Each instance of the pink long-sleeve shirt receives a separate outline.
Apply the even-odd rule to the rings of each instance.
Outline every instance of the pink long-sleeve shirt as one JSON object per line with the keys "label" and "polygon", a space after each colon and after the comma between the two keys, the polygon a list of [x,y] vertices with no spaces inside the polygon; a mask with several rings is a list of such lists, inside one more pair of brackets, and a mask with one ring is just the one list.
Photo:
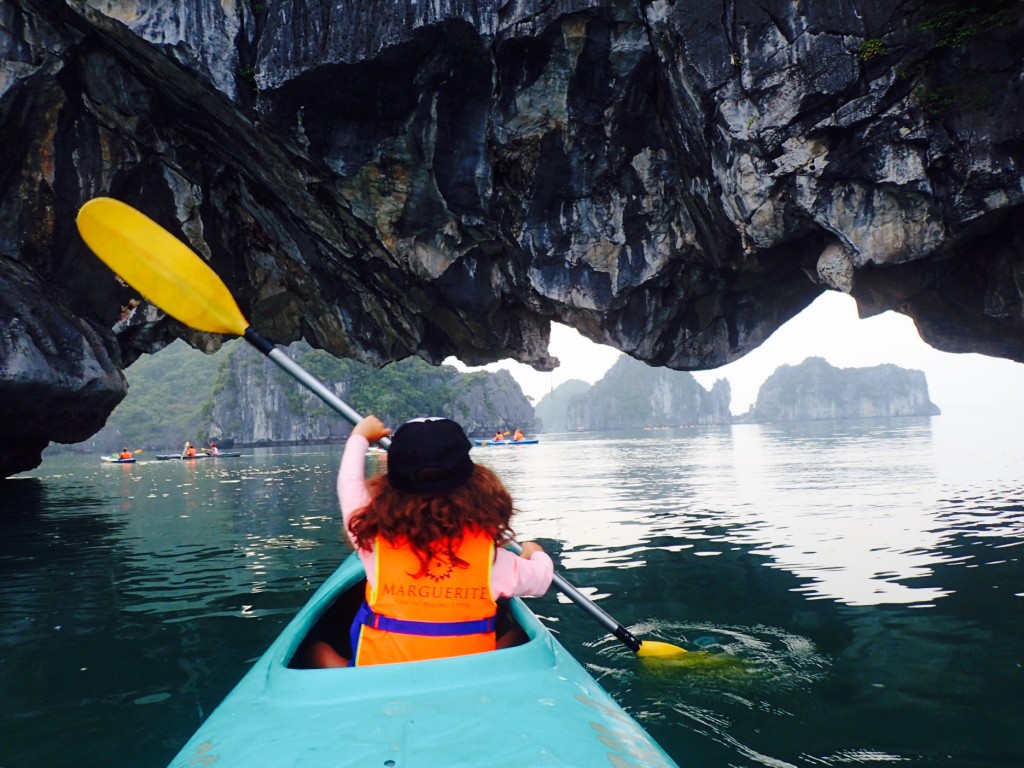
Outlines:
{"label": "pink long-sleeve shirt", "polygon": [[[541,595],[546,592],[553,578],[553,561],[545,552],[536,552],[528,560],[502,548],[497,548],[491,576],[491,589],[493,598],[517,596]],[[369,444],[365,437],[351,434],[346,443],[337,478],[337,491],[346,532],[352,540],[349,525],[353,513],[370,502],[365,475],[365,455]],[[375,552],[371,549],[357,549],[367,575],[371,582],[375,571]]]}

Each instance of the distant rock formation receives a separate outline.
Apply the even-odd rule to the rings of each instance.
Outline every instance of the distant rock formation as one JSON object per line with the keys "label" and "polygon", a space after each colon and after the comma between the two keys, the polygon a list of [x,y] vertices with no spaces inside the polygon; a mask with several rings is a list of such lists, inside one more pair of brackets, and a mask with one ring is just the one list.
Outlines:
{"label": "distant rock formation", "polygon": [[[414,357],[377,371],[352,361],[337,360],[300,342],[289,346],[289,354],[299,358],[304,354],[320,358],[320,364],[309,363],[329,388],[358,411],[375,413],[393,427],[409,418],[432,415],[444,416],[459,422],[469,434],[491,435],[498,426],[534,431],[533,409],[509,371],[463,373],[450,366],[431,366]],[[241,444],[316,443],[343,439],[349,432],[349,424],[309,392],[279,370],[275,364],[246,344],[234,345],[230,362],[219,376],[224,386],[216,395],[207,430],[209,434],[228,435]]]}
{"label": "distant rock formation", "polygon": [[501,369],[495,372],[476,372],[468,374],[459,374],[458,385],[452,402],[446,404],[450,417],[459,422],[469,434],[491,438],[496,430],[512,431],[518,428],[526,432],[534,432],[536,428],[534,409],[509,371]]}
{"label": "distant rock formation", "polygon": [[[230,437],[239,445],[304,444],[308,443],[341,442],[350,430],[350,425],[315,396],[286,375],[268,358],[247,344],[235,343],[226,351],[218,377],[218,386],[204,431],[209,434]],[[344,382],[324,381],[325,385],[341,397],[345,397]],[[291,347],[288,353],[294,357],[296,349],[309,350],[306,344]]]}
{"label": "distant rock formation", "polygon": [[[96,437],[75,446],[83,451],[116,450],[122,446],[169,450],[189,439],[205,444],[208,440],[233,441],[236,446],[260,446],[341,442],[349,433],[349,423],[277,367],[275,363],[242,341],[231,341],[213,355],[205,355],[180,343],[144,358],[127,370],[132,389]],[[535,431],[533,408],[508,371],[464,373],[451,366],[432,366],[415,357],[378,370],[349,360],[339,360],[300,341],[286,348],[286,353],[301,364],[343,400],[362,413],[373,412],[391,426],[422,415],[443,415],[458,421],[469,433],[490,436],[497,427]]]}
{"label": "distant rock formation", "polygon": [[545,432],[564,432],[569,430],[567,422],[567,413],[571,402],[578,397],[585,396],[591,389],[593,385],[578,379],[572,379],[563,383],[542,398],[536,405],[534,410],[537,428]]}
{"label": "distant rock formation", "polygon": [[[565,398],[564,429],[568,431],[588,430],[611,430],[642,427],[652,428],[704,424],[730,423],[732,419],[730,411],[731,388],[725,378],[717,381],[710,392],[702,387],[690,373],[652,367],[627,356],[621,356],[601,380],[585,391]],[[538,411],[547,414],[552,424],[558,423],[557,416],[549,414],[548,401],[558,390],[538,403]]]}
{"label": "distant rock formation", "polygon": [[822,358],[812,356],[797,366],[782,365],[761,386],[754,407],[735,421],[748,422],[770,422],[885,417],[928,416],[941,414],[939,408],[930,401],[926,377],[923,371],[903,369],[891,363],[867,368],[836,368]]}

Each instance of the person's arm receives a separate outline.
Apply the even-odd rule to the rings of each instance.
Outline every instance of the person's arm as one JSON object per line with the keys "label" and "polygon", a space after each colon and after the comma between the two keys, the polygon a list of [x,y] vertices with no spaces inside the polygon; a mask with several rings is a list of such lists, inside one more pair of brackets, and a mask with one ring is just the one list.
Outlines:
{"label": "person's arm", "polygon": [[365,454],[369,445],[392,432],[381,421],[372,415],[364,418],[356,425],[346,443],[337,478],[337,492],[346,533],[348,536],[348,523],[353,512],[365,506],[370,500],[365,477]]}
{"label": "person's arm", "polygon": [[554,564],[550,557],[535,541],[522,542],[523,554],[519,555],[503,548],[497,548],[492,572],[492,592],[494,597],[527,596],[542,596],[550,586],[554,571]]}
{"label": "person's arm", "polygon": [[354,511],[366,505],[370,499],[366,484],[365,471],[365,455],[369,444],[365,437],[352,433],[346,442],[337,477],[337,492],[344,524],[347,533],[349,519]]}

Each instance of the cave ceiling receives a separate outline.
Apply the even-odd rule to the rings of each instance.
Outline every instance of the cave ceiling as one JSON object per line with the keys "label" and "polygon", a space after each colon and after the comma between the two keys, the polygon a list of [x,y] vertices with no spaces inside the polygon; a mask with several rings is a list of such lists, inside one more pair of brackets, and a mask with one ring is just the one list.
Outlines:
{"label": "cave ceiling", "polygon": [[436,364],[452,355],[471,365],[510,357],[546,371],[558,364],[548,353],[549,324],[557,321],[652,365],[688,370],[712,369],[747,354],[827,289],[852,295],[863,317],[890,310],[912,317],[924,341],[939,349],[1024,360],[1022,178],[1024,75],[1024,3],[940,4],[909,2],[586,2],[570,0],[481,2],[208,2],[7,0],[0,9],[0,409],[6,448],[0,450],[0,476],[30,469],[49,442],[79,442],[96,432],[125,393],[124,367],[178,338],[211,352],[225,339],[191,330],[161,313],[90,254],[75,230],[76,211],[89,199],[106,195],[130,203],[182,239],[221,275],[254,327],[279,344],[298,340],[376,366],[415,355]]}

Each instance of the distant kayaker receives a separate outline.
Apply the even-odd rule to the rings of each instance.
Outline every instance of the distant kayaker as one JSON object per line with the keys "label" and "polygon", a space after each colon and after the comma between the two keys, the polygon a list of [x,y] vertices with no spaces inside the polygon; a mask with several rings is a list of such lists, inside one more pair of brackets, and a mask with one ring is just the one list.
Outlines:
{"label": "distant kayaker", "polygon": [[553,562],[538,543],[526,541],[519,556],[503,548],[501,543],[511,540],[512,497],[495,472],[470,460],[470,443],[460,425],[448,419],[420,419],[405,423],[393,435],[386,472],[366,480],[364,456],[369,445],[392,433],[376,416],[367,416],[355,426],[346,444],[338,476],[338,494],[347,533],[362,560],[368,579],[365,601],[350,630],[355,658],[347,660],[326,642],[315,643],[310,655],[314,666],[370,665],[455,656],[492,650],[502,643],[495,632],[496,598],[545,594],[553,578]]}
{"label": "distant kayaker", "polygon": [[186,441],[185,446],[181,458],[190,458],[195,457],[196,453],[196,449],[194,445],[190,441]]}
{"label": "distant kayaker", "polygon": [[493,441],[503,441],[504,439],[504,434],[501,430],[497,431],[493,439]]}
{"label": "distant kayaker", "polygon": [[123,448],[118,458],[122,460],[132,458],[132,454],[127,448]]}
{"label": "distant kayaker", "polygon": [[513,440],[516,441],[520,441],[524,439],[524,435],[522,431],[517,428],[514,433]]}
{"label": "distant kayaker", "polygon": [[209,455],[215,456],[220,455],[219,448],[215,442],[210,445],[211,446],[204,451]]}

